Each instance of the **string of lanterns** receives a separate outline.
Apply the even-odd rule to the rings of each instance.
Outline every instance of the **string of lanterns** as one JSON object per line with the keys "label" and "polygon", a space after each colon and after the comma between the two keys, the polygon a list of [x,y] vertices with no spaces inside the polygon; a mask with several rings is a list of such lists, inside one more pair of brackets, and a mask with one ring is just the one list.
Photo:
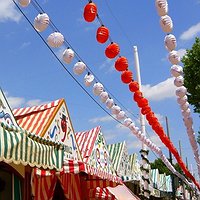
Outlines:
{"label": "string of lanterns", "polygon": [[[191,179],[200,190],[200,185],[189,171],[182,160],[177,150],[171,141],[167,136],[164,131],[156,116],[152,111],[148,103],[148,101],[143,95],[139,88],[137,88],[137,82],[133,80],[133,74],[128,68],[128,64],[127,59],[122,59],[125,60],[125,66],[122,61],[121,65],[117,64],[116,70],[122,72],[121,77],[121,81],[126,84],[129,84],[129,90],[134,93],[133,98],[136,102],[138,106],[141,110],[141,113],[146,116],[147,121],[148,121],[152,128],[157,134],[165,145],[172,153],[187,177]],[[171,18],[165,13],[168,12],[168,6],[165,0],[156,0],[156,6],[158,10],[159,15],[161,15],[160,24],[163,31],[168,33],[172,31],[173,25]],[[85,20],[88,22],[93,22],[98,15],[97,11],[97,7],[92,1],[88,1],[90,2],[85,6],[83,15]],[[117,43],[111,42],[106,48],[105,53],[106,57],[112,59],[119,55],[120,51],[120,47]],[[188,104],[181,104],[181,109],[183,109],[184,118],[184,122],[187,127],[188,134],[194,133],[192,126],[192,118],[188,116],[190,111],[186,109]],[[182,71],[181,67],[175,64],[179,62],[179,58],[175,51],[174,51],[169,54],[169,59],[173,64],[171,71],[172,73],[181,75]],[[184,86],[182,86],[176,90],[176,95],[180,98],[178,99],[182,98],[186,99],[185,95],[187,90]],[[175,44],[174,38],[171,34],[170,36],[166,37],[166,45],[168,45],[170,50],[174,48]],[[108,38],[108,35],[109,31],[105,32],[107,33],[103,32],[98,33],[103,37]],[[183,82],[180,76],[175,82],[176,85],[179,85]],[[197,153],[195,151],[195,159],[198,160]],[[192,149],[197,149],[195,144],[195,147]],[[118,59],[122,58],[120,55]],[[117,62],[115,61],[115,67]],[[174,76],[178,78],[178,75]],[[197,167],[200,168],[200,165]],[[182,101],[182,99],[178,101]]]}
{"label": "string of lanterns", "polygon": [[[190,186],[192,184],[188,182],[186,178],[181,176],[173,167],[168,161],[166,157],[163,155],[162,151],[158,147],[142,134],[138,127],[136,127],[134,122],[129,118],[126,116],[124,111],[118,106],[114,103],[114,101],[104,89],[104,86],[100,83],[98,82],[93,85],[93,91],[94,95],[99,96],[102,103],[105,103],[107,108],[110,109],[112,114],[115,115],[116,119],[120,120],[124,120],[123,123],[126,127],[127,126],[138,139],[143,142],[153,151],[158,154],[168,168],[174,173],[181,178],[184,182]],[[45,13],[41,13],[43,14],[38,14],[38,15],[34,20],[34,26],[37,31],[40,32],[44,31],[48,26],[50,22],[50,20],[47,14]],[[48,43],[50,47],[56,48],[61,46],[64,42],[64,37],[61,33],[57,32],[53,32],[55,33],[50,34],[48,38],[47,39],[47,43]],[[75,52],[71,49],[67,48],[63,53],[63,59],[68,65],[72,61],[75,55]],[[81,61],[78,61],[74,66],[73,70],[75,74],[79,75],[83,73],[87,68],[85,64]],[[115,63],[116,68],[121,69],[118,71],[124,71],[120,66],[125,65],[123,66],[127,66],[126,69],[128,68],[128,62],[126,58],[125,57],[122,57],[118,58],[118,62]],[[87,86],[91,86],[93,81],[95,80],[94,75],[90,74],[86,74],[84,78],[85,85]],[[134,81],[131,81],[132,84],[129,84],[130,90],[134,91],[138,88],[138,83]],[[29,0],[18,0],[19,4],[24,7],[25,7],[29,5],[31,1]],[[124,81],[127,82],[129,81]]]}
{"label": "string of lanterns", "polygon": [[197,165],[199,177],[200,177],[200,159],[198,150],[198,146],[195,138],[195,134],[192,125],[193,127],[193,120],[191,116],[191,113],[187,99],[187,88],[184,87],[184,84],[183,69],[179,64],[181,60],[180,56],[179,56],[177,51],[175,49],[177,46],[176,38],[173,34],[169,34],[172,32],[173,28],[173,24],[172,20],[168,15],[168,4],[167,0],[156,0],[155,3],[158,15],[161,17],[160,20],[160,24],[162,28],[162,29],[167,35],[165,36],[164,43],[166,48],[169,53],[168,54],[168,59],[172,65],[171,70],[170,68],[171,74],[174,78],[174,84],[177,88],[176,90],[177,102],[180,106],[180,109],[182,114],[183,120],[189,139],[194,155]]}

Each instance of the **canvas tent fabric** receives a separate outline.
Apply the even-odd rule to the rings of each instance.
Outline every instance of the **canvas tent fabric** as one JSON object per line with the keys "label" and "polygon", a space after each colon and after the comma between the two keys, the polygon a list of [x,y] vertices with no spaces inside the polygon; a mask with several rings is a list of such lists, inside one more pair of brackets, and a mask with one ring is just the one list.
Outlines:
{"label": "canvas tent fabric", "polygon": [[128,152],[125,141],[124,142],[112,144],[107,145],[108,150],[113,164],[118,176],[122,177],[122,180],[130,180],[132,179],[132,175],[131,168],[129,160]]}
{"label": "canvas tent fabric", "polygon": [[137,160],[137,155],[138,154],[134,153],[130,155],[129,154],[129,158],[132,174],[133,181],[134,180],[140,181],[141,180],[141,176],[142,174],[140,169],[140,165],[138,159]]}
{"label": "canvas tent fabric", "polygon": [[0,161],[3,161],[7,163],[11,163],[12,162],[16,164],[30,165],[32,167],[41,167],[45,169],[54,169],[58,170],[58,171],[62,169],[63,161],[63,149],[62,145],[55,143],[48,144],[48,140],[41,140],[37,137],[38,141],[33,139],[31,134],[24,130],[20,128],[13,125],[9,125],[2,122],[0,128]]}
{"label": "canvas tent fabric", "polygon": [[76,138],[83,160],[87,165],[90,170],[90,175],[96,175],[104,179],[112,180],[116,182],[121,182],[121,178],[117,176],[113,167],[112,164],[107,148],[105,140],[101,131],[101,127],[99,126],[87,131],[79,132],[75,133]]}

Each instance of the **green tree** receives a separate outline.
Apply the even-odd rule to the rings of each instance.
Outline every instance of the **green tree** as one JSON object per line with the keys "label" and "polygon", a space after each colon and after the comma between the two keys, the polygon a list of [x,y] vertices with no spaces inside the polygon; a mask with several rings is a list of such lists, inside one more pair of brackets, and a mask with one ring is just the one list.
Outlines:
{"label": "green tree", "polygon": [[187,89],[188,93],[188,102],[192,105],[194,106],[194,112],[200,114],[200,39],[197,37],[195,40],[195,42],[192,47],[192,49],[188,49],[186,50],[186,54],[182,59],[182,60],[184,67],[183,69],[184,73],[184,84]]}
{"label": "green tree", "polygon": [[[184,85],[187,89],[188,93],[187,95],[188,97],[188,101],[194,108],[194,112],[200,114],[200,39],[197,37],[196,36],[195,42],[192,47],[191,49],[187,49],[186,54],[182,59],[182,60],[184,67],[183,69],[184,73]],[[197,141],[200,145],[200,132],[199,130],[198,135]]]}

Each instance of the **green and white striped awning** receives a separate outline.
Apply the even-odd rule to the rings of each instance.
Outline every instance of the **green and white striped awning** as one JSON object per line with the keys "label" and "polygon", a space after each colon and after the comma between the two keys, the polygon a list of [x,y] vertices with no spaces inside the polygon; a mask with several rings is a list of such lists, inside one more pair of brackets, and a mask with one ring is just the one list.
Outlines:
{"label": "green and white striped awning", "polygon": [[20,128],[13,125],[8,125],[4,123],[1,123],[0,130],[0,161],[3,161],[7,163],[11,163],[12,162],[16,164],[30,165],[31,167],[35,167],[47,169],[55,169],[58,171],[60,171],[63,165],[64,149],[62,145],[57,143],[51,142],[41,138],[35,136]]}

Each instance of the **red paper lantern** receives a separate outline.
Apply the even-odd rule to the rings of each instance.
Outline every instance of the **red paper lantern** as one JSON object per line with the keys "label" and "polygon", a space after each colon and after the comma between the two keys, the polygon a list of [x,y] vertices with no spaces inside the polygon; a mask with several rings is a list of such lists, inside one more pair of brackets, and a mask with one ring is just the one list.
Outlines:
{"label": "red paper lantern", "polygon": [[109,58],[111,59],[114,58],[119,54],[120,50],[119,45],[116,43],[110,43],[112,44],[108,45],[105,51],[105,55]]}
{"label": "red paper lantern", "polygon": [[153,116],[154,118],[154,113],[152,112],[148,112],[150,113],[146,114],[146,118],[149,122]]}
{"label": "red paper lantern", "polygon": [[126,57],[119,57],[115,62],[115,67],[117,71],[124,71],[128,69],[128,61]]}
{"label": "red paper lantern", "polygon": [[96,34],[96,38],[99,43],[104,43],[108,40],[109,36],[109,31],[107,27],[106,29],[106,27],[102,25],[102,26],[98,28]]}
{"label": "red paper lantern", "polygon": [[143,94],[142,93],[140,90],[138,90],[134,93],[133,97],[134,101],[138,102],[139,99],[143,98]]}
{"label": "red paper lantern", "polygon": [[147,106],[141,108],[141,112],[144,116],[145,115],[150,112],[151,112],[151,108],[147,105]]}
{"label": "red paper lantern", "polygon": [[137,81],[132,81],[129,85],[129,90],[132,92],[137,92],[135,91],[139,90],[139,85]]}
{"label": "red paper lantern", "polygon": [[143,98],[139,99],[138,103],[137,101],[138,107],[142,108],[143,107],[148,106],[148,100],[146,98]]}
{"label": "red paper lantern", "polygon": [[157,118],[153,115],[150,119],[151,120],[148,120],[149,123],[152,127],[153,129],[153,126],[160,125]]}
{"label": "red paper lantern", "polygon": [[130,83],[132,81],[133,77],[133,73],[131,71],[127,70],[123,72],[122,71],[121,78],[122,82],[126,84]]}
{"label": "red paper lantern", "polygon": [[97,13],[97,9],[96,5],[92,2],[91,2],[87,4],[84,9],[84,15],[83,13],[84,19],[88,22],[90,22],[94,21],[95,17],[96,19]]}

